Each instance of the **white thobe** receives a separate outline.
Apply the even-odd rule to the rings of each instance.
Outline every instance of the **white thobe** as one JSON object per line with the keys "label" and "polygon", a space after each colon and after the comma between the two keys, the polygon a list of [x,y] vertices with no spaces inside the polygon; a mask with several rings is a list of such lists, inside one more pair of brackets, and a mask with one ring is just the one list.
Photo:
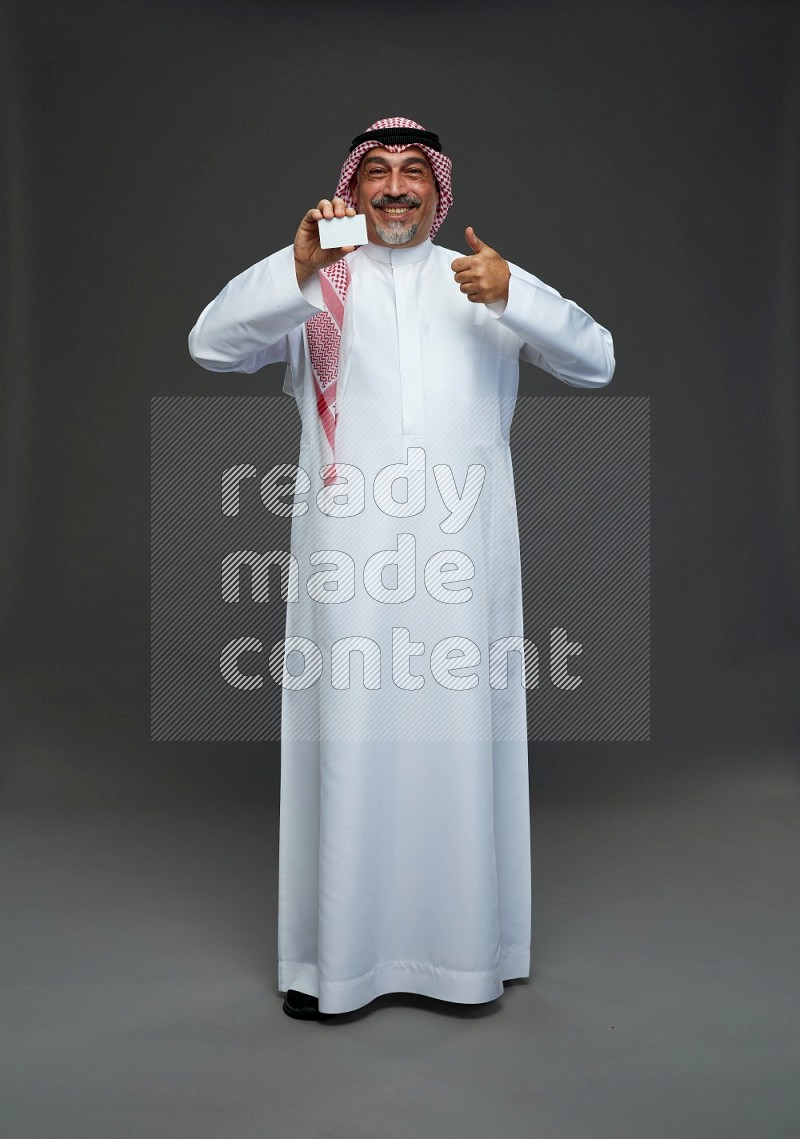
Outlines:
{"label": "white thobe", "polygon": [[[304,322],[324,309],[318,276],[298,287],[291,247],[283,248],[234,278],[203,311],[189,337],[190,354],[205,369],[252,373],[270,362],[287,361],[284,391],[296,399],[302,422],[299,464],[309,481],[296,483],[296,501],[309,507],[292,518],[292,551],[300,571],[297,601],[289,600],[282,663],[282,715],[277,988],[316,995],[322,1012],[345,1013],[387,992],[410,992],[456,1002],[484,1002],[499,996],[505,980],[529,975],[531,931],[530,829],[523,651],[521,570],[509,433],[517,391],[520,356],[573,387],[596,388],[608,383],[614,371],[613,339],[584,310],[512,263],[508,302],[470,303],[454,282],[450,264],[460,254],[426,241],[414,247],[363,246],[348,256],[351,277],[340,350],[335,451],[340,483],[324,490],[319,468],[329,461],[318,413]],[[492,656],[492,644],[512,638],[511,651]],[[336,656],[346,637],[359,650]],[[375,479],[408,474],[389,488]],[[472,510],[458,515],[459,494]],[[288,656],[293,637],[303,653]]]}

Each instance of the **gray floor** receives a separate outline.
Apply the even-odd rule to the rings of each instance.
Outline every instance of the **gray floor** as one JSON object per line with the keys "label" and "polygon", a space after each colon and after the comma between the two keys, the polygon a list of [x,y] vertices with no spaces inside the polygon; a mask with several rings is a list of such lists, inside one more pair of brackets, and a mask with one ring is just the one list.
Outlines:
{"label": "gray floor", "polygon": [[[550,1139],[769,1139],[799,1135],[797,878],[800,790],[794,757],[783,751],[698,758],[677,767],[650,746],[627,753],[625,777],[606,778],[601,751],[592,753],[594,766],[533,788],[533,974],[490,1005],[462,1007],[401,995],[382,998],[364,1010],[324,1023],[295,1022],[283,1015],[275,988],[277,769],[271,761],[242,793],[231,793],[219,757],[195,747],[196,766],[163,748],[163,772],[115,749],[120,719],[89,725],[56,719],[17,727],[2,819],[2,995],[4,1035],[2,1133],[5,1139],[169,1139],[255,1139],[264,1136],[345,1139],[535,1136]],[[89,737],[97,753],[93,776],[79,762]],[[99,778],[103,756],[119,780]],[[53,771],[72,772],[60,787]]]}

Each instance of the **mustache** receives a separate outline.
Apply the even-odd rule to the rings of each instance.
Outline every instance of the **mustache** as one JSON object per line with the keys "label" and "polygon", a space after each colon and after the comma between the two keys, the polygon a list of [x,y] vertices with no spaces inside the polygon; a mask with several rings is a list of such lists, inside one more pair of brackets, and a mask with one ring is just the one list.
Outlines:
{"label": "mustache", "polygon": [[371,205],[375,208],[380,208],[390,206],[413,206],[415,207],[421,205],[421,199],[411,196],[404,196],[400,198],[392,198],[385,195],[382,195],[371,200]]}

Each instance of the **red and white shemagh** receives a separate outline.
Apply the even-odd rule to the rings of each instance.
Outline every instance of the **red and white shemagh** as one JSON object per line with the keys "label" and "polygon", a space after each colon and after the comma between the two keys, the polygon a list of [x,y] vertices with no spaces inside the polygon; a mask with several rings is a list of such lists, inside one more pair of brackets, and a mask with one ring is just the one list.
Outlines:
{"label": "red and white shemagh", "polygon": [[[325,486],[336,481],[334,445],[337,414],[336,398],[339,358],[346,297],[350,282],[350,273],[346,256],[319,272],[322,295],[326,310],[311,317],[306,323],[309,348],[316,387],[316,401],[319,418],[330,449],[330,464],[324,477]],[[343,166],[335,193],[348,206],[356,208],[356,203],[351,194],[351,182],[363,155],[371,148],[383,147],[390,152],[398,152],[413,146],[418,147],[427,157],[434,173],[438,191],[438,202],[429,236],[433,237],[443,221],[453,201],[451,181],[452,162],[444,154],[421,142],[395,144],[374,140],[364,140],[351,151]],[[391,117],[374,122],[367,130],[372,131],[387,128],[408,128],[426,130],[420,124],[404,117]]]}

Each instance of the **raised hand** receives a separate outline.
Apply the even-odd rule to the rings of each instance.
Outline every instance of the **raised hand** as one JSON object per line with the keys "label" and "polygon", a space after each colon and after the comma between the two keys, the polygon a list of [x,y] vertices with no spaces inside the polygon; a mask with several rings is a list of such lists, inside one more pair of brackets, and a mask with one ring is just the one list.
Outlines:
{"label": "raised hand", "polygon": [[300,285],[315,273],[338,260],[357,247],[350,246],[328,249],[321,249],[317,221],[337,217],[354,216],[356,211],[353,207],[347,207],[341,198],[335,197],[331,200],[325,199],[320,200],[317,207],[308,210],[301,222],[294,240],[294,256],[297,278]]}
{"label": "raised hand", "polygon": [[458,258],[450,264],[456,281],[469,300],[474,303],[490,303],[500,300],[508,300],[508,286],[510,278],[510,270],[507,262],[493,249],[487,245],[475,234],[474,229],[470,226],[465,229],[466,240],[473,250],[474,255]]}

